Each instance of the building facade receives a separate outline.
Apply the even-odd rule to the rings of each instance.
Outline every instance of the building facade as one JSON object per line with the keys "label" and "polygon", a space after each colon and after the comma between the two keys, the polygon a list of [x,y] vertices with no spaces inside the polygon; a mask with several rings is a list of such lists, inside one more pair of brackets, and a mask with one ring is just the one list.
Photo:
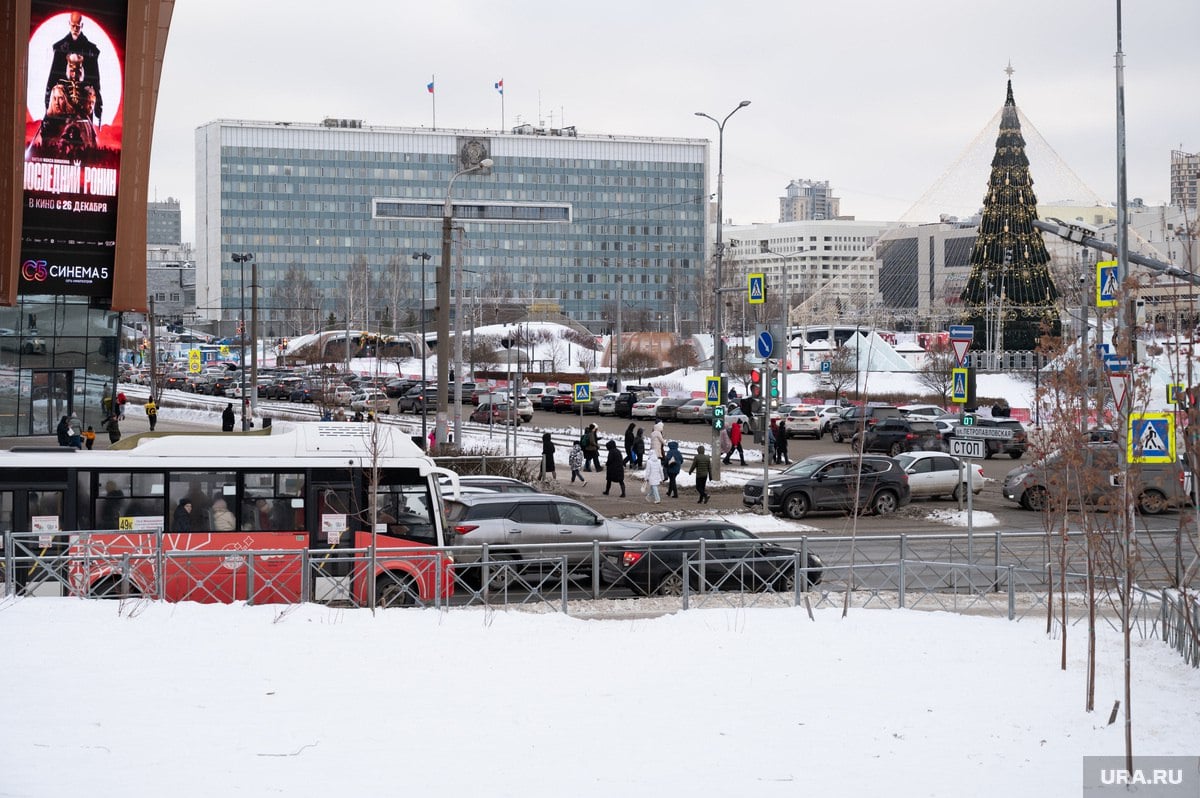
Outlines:
{"label": "building facade", "polygon": [[840,198],[834,197],[828,181],[815,181],[802,179],[791,181],[787,186],[785,196],[780,198],[780,222],[786,222],[806,220],[832,220],[840,217]]}
{"label": "building facade", "polygon": [[524,125],[507,132],[371,127],[358,120],[326,120],[320,124],[215,120],[196,131],[196,305],[200,318],[235,319],[251,276],[231,255],[253,253],[261,318],[284,334],[296,334],[317,317],[374,329],[415,325],[423,296],[432,298],[435,271],[441,259],[442,221],[448,188],[467,155],[495,162],[487,173],[462,174],[453,180],[454,266],[462,268],[462,294],[451,301],[465,308],[550,304],[595,332],[612,327],[618,295],[628,320],[676,311],[682,333],[694,332],[698,324],[697,297],[704,271],[709,141],[581,134],[572,128],[544,129]]}
{"label": "building facade", "polygon": [[1170,205],[1178,207],[1197,208],[1200,195],[1200,153],[1189,153],[1176,150],[1171,152],[1170,167]]}

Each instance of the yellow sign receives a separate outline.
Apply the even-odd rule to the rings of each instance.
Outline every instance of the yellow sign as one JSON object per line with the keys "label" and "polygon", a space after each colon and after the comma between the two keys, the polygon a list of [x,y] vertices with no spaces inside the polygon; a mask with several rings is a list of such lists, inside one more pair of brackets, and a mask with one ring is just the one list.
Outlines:
{"label": "yellow sign", "polygon": [[1127,440],[1127,461],[1131,463],[1173,463],[1176,458],[1175,431],[1175,418],[1173,413],[1147,413],[1130,413]]}
{"label": "yellow sign", "polygon": [[1096,307],[1115,307],[1118,303],[1119,277],[1118,265],[1117,261],[1096,262]]}
{"label": "yellow sign", "polygon": [[230,353],[229,346],[222,344],[219,351],[222,357],[228,357]]}
{"label": "yellow sign", "polygon": [[1170,404],[1179,404],[1186,401],[1186,386],[1182,384],[1166,384],[1166,401]]}
{"label": "yellow sign", "polygon": [[964,368],[955,368],[951,370],[952,381],[951,390],[951,397],[953,403],[964,404],[968,401],[968,369]]}
{"label": "yellow sign", "polygon": [[765,287],[765,274],[761,273],[748,274],[748,304],[761,304],[765,303],[766,288]]}
{"label": "yellow sign", "polygon": [[201,355],[201,351],[197,349],[193,349],[188,351],[188,371],[191,373],[200,373],[202,366]]}

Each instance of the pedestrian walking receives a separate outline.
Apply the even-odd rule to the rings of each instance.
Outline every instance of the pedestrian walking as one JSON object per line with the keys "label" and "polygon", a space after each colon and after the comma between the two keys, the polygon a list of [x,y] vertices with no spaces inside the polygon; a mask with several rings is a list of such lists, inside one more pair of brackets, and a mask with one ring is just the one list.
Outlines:
{"label": "pedestrian walking", "polygon": [[80,451],[83,447],[83,430],[81,422],[76,414],[73,411],[68,418],[69,445]]}
{"label": "pedestrian walking", "polygon": [[631,467],[635,467],[634,451],[636,436],[635,432],[636,424],[631,422],[626,429],[624,435],[624,444],[626,455],[622,463]]}
{"label": "pedestrian walking", "polygon": [[638,428],[635,435],[634,446],[635,459],[634,468],[639,470],[643,468],[645,464],[645,453],[646,441],[643,430]]}
{"label": "pedestrian walking", "polygon": [[149,398],[143,407],[148,420],[150,431],[154,431],[156,426],[158,413],[158,406],[152,398]]}
{"label": "pedestrian walking", "polygon": [[779,463],[776,445],[776,438],[777,424],[776,420],[772,419],[767,430],[766,447],[764,459],[773,463]]}
{"label": "pedestrian walking", "polygon": [[603,493],[608,496],[614,483],[619,485],[621,491],[620,496],[625,498],[626,494],[623,459],[615,441],[609,440],[606,445],[608,453],[605,467],[606,477],[606,487]]}
{"label": "pedestrian walking", "polygon": [[544,432],[542,437],[543,449],[542,447],[543,459],[543,479],[547,479],[556,480],[555,465],[554,455],[556,450],[550,432]]}
{"label": "pedestrian walking", "polygon": [[785,417],[779,421],[777,431],[776,440],[777,462],[781,462],[787,465],[791,463],[788,451],[788,435]]}
{"label": "pedestrian walking", "polygon": [[665,473],[668,482],[667,493],[668,497],[678,498],[678,490],[676,482],[676,478],[681,471],[684,460],[677,441],[669,441],[667,449]]}
{"label": "pedestrian walking", "polygon": [[654,457],[658,459],[661,466],[665,456],[665,446],[664,425],[662,421],[658,421],[654,424],[651,436],[651,449]]}
{"label": "pedestrian walking", "polygon": [[84,432],[83,435],[85,446],[87,450],[93,450],[96,436],[93,426],[89,425]]}
{"label": "pedestrian walking", "polygon": [[706,484],[711,474],[711,458],[705,454],[705,449],[703,445],[698,445],[688,474],[695,474],[698,496],[697,503],[708,503],[710,497],[706,489]]}
{"label": "pedestrian walking", "polygon": [[222,413],[222,432],[230,432],[234,430],[235,422],[235,414],[231,403],[227,403],[226,407]]}
{"label": "pedestrian walking", "polygon": [[574,441],[570,452],[568,456],[568,464],[571,470],[571,483],[573,484],[577,478],[581,481],[583,486],[586,486],[586,479],[582,476],[581,469],[584,463],[584,455],[581,447],[579,441]]}
{"label": "pedestrian walking", "polygon": [[659,488],[664,476],[664,470],[660,459],[656,457],[652,457],[647,461],[644,478],[646,486],[647,500],[656,504],[661,503],[661,498]]}
{"label": "pedestrian walking", "polygon": [[123,392],[119,392],[116,397],[117,405],[117,409],[116,413],[120,421],[121,420],[125,420],[125,413],[127,402],[127,397]]}
{"label": "pedestrian walking", "polygon": [[743,434],[741,422],[735,421],[729,427],[730,449],[723,459],[724,464],[729,464],[735,451],[739,456],[742,466],[746,466],[745,455],[742,446],[742,438]]}
{"label": "pedestrian walking", "polygon": [[119,420],[116,414],[110,414],[104,423],[104,428],[108,435],[110,441],[110,445],[115,444],[121,439],[121,431],[119,425]]}
{"label": "pedestrian walking", "polygon": [[71,445],[70,440],[70,432],[68,416],[64,415],[61,418],[56,428],[57,441],[59,446],[67,447]]}
{"label": "pedestrian walking", "polygon": [[[584,471],[593,471],[600,472],[602,468],[599,456],[600,446],[598,432],[596,424],[592,422],[586,429],[581,439],[581,447],[584,453],[585,462]],[[615,442],[609,441],[615,446]]]}

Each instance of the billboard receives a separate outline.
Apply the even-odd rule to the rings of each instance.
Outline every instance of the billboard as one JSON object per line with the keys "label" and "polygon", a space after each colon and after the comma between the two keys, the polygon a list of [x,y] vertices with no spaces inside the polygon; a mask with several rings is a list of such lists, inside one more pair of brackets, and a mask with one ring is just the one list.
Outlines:
{"label": "billboard", "polygon": [[108,298],[112,296],[117,230],[118,184],[121,163],[124,104],[127,0],[91,0],[69,4],[47,0],[31,0],[25,107],[25,140],[23,174],[22,232],[18,294],[69,294]]}

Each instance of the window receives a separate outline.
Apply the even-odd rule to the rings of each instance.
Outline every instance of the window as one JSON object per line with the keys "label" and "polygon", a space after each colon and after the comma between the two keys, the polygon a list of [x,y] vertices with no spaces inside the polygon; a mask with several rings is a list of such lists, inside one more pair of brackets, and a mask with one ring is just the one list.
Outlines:
{"label": "window", "polygon": [[304,476],[299,473],[245,473],[240,528],[248,530],[281,531],[305,528],[304,507]]}

